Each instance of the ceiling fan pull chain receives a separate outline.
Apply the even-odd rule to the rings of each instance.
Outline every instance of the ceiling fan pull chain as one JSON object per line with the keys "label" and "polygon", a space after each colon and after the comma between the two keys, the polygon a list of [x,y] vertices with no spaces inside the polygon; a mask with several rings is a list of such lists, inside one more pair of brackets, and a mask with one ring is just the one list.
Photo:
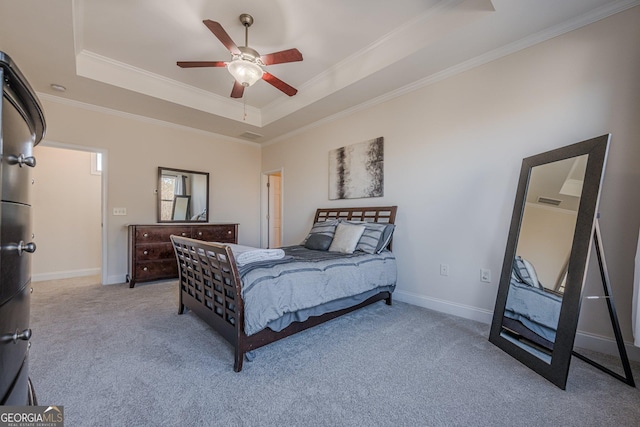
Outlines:
{"label": "ceiling fan pull chain", "polygon": [[244,95],[243,100],[243,121],[246,121],[247,114],[246,113],[246,103],[247,95]]}

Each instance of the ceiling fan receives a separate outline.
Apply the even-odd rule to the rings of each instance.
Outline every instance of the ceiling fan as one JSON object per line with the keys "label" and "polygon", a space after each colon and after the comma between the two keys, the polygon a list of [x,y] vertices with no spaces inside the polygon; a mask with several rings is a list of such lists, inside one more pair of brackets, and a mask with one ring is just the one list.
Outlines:
{"label": "ceiling fan", "polygon": [[232,98],[242,98],[245,89],[261,79],[290,96],[296,95],[297,90],[271,74],[263,70],[262,66],[299,61],[303,60],[302,54],[295,48],[263,55],[248,46],[248,30],[255,20],[248,14],[240,14],[239,19],[245,28],[245,46],[238,47],[219,23],[211,20],[202,21],[208,28],[232,54],[232,61],[178,61],[177,66],[184,68],[207,67],[226,67],[235,79],[234,85],[231,94]]}

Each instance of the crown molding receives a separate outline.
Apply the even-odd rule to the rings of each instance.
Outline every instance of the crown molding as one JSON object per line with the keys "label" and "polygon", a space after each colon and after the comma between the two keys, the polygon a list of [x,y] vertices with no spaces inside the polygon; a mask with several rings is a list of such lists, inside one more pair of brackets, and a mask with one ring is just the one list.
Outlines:
{"label": "crown molding", "polygon": [[262,147],[259,143],[236,138],[178,124],[157,119],[100,106],[43,93],[36,92],[39,99],[63,105],[88,111],[100,113],[145,123],[197,134],[222,140],[226,142],[238,143],[255,147]]}

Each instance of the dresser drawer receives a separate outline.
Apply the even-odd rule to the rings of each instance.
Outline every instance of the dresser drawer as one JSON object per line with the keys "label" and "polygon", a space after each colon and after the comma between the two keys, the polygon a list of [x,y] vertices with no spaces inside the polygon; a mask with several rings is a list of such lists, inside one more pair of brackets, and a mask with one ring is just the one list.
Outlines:
{"label": "dresser drawer", "polygon": [[32,151],[34,142],[34,137],[27,123],[22,116],[4,96],[2,102],[2,147],[1,165],[2,181],[2,200],[26,204],[30,204],[30,190],[32,185],[31,170],[35,163]]}
{"label": "dresser drawer", "polygon": [[157,243],[155,244],[140,244],[135,247],[135,256],[138,261],[160,260],[169,259],[175,259],[175,253],[173,247],[170,243]]}
{"label": "dresser drawer", "polygon": [[[13,384],[8,391],[7,395],[4,398],[0,396],[0,405],[11,406],[25,406],[34,404],[29,399],[29,381],[28,376],[29,374],[28,361],[26,357]],[[21,423],[16,425],[22,425]]]}
{"label": "dresser drawer", "polygon": [[191,227],[187,226],[173,226],[169,227],[159,226],[153,227],[136,227],[135,236],[136,244],[170,242],[170,235],[176,235],[184,237],[191,237]]}
{"label": "dresser drawer", "polygon": [[235,243],[237,239],[236,234],[236,225],[221,225],[198,227],[194,227],[192,231],[192,238],[200,240],[212,242]]}
{"label": "dresser drawer", "polygon": [[0,305],[13,296],[30,278],[30,272],[32,255],[29,251],[36,248],[26,245],[32,243],[31,224],[31,206],[6,202],[0,202],[0,213],[2,220],[0,231],[0,239],[2,243],[0,251]]}
{"label": "dresser drawer", "polygon": [[27,354],[29,344],[27,339],[31,332],[21,334],[29,328],[30,304],[30,291],[31,287],[29,282],[23,289],[12,298],[0,306],[0,319],[2,319],[0,326],[0,365],[3,375],[0,375],[0,396],[6,396],[16,375],[4,375],[4,373],[13,373],[17,374],[20,369]]}
{"label": "dresser drawer", "polygon": [[178,272],[177,267],[177,262],[175,258],[159,261],[145,261],[137,262],[135,266],[134,276],[136,281],[153,280],[157,280],[167,278],[172,278],[177,277]]}

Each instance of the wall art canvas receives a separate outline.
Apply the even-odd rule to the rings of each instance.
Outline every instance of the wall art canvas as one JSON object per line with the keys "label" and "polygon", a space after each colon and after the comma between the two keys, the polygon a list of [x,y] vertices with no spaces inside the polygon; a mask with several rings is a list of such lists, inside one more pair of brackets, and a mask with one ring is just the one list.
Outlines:
{"label": "wall art canvas", "polygon": [[329,200],[379,197],[383,197],[384,181],[384,151],[383,136],[371,140],[342,147],[329,152]]}

